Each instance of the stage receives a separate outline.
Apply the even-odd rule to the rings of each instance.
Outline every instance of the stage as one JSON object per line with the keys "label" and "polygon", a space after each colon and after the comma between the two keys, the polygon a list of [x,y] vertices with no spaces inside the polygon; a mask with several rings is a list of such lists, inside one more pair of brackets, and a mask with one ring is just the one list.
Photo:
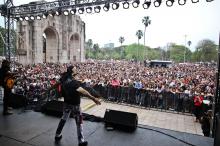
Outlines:
{"label": "stage", "polygon": [[[60,143],[54,143],[54,134],[60,118],[46,115],[39,112],[29,111],[24,111],[20,110],[14,110],[14,114],[9,116],[4,116],[0,115],[0,145],[3,146],[76,146],[78,145],[76,133],[76,128],[74,119],[69,119],[66,124],[62,133],[63,134],[63,138]],[[213,146],[213,139],[205,137],[200,135],[192,134],[159,128],[151,126],[144,125],[139,125],[135,132],[129,133],[117,130],[111,131],[107,131],[105,128],[104,123],[100,122],[96,122],[84,121],[84,132],[85,138],[88,142],[90,146],[132,146],[136,145],[149,146],[185,146],[189,145],[202,146]],[[2,114],[2,105],[0,105],[0,111]]]}

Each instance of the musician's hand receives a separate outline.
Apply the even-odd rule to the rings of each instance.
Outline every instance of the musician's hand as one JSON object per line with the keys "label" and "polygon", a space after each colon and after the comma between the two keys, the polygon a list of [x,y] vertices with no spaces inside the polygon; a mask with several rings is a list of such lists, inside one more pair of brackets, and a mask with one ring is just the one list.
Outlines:
{"label": "musician's hand", "polygon": [[101,105],[101,102],[96,98],[93,99],[93,100],[97,105]]}

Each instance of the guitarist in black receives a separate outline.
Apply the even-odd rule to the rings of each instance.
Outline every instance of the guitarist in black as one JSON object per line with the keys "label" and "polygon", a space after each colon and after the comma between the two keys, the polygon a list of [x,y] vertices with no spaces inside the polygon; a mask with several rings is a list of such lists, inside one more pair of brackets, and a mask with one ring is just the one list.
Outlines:
{"label": "guitarist in black", "polygon": [[84,139],[82,128],[82,117],[80,105],[80,95],[83,94],[83,95],[88,97],[92,100],[98,105],[102,104],[101,103],[97,98],[90,94],[79,82],[74,79],[73,78],[72,74],[75,73],[75,68],[72,66],[71,66],[67,68],[67,72],[63,73],[60,80],[62,96],[64,97],[64,106],[63,115],[61,119],[57,128],[55,136],[55,140],[56,142],[60,141],[62,137],[61,133],[66,121],[72,112],[76,122],[78,139],[79,146],[87,146],[88,143]]}
{"label": "guitarist in black", "polygon": [[9,108],[9,99],[11,95],[12,91],[11,90],[11,86],[8,86],[7,81],[9,84],[10,80],[12,82],[14,82],[12,78],[9,76],[11,76],[10,73],[11,75],[10,70],[10,62],[6,60],[3,60],[2,65],[0,69],[0,84],[4,89],[3,105],[3,115],[10,115],[14,113],[10,111]]}

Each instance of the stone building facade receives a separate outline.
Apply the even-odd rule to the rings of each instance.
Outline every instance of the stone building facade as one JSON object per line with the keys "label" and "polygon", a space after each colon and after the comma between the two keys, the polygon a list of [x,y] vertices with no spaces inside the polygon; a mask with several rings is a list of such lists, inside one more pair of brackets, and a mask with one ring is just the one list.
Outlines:
{"label": "stone building facade", "polygon": [[21,21],[17,22],[17,53],[19,62],[25,65],[28,64],[42,63],[46,62],[57,63],[83,62],[85,59],[84,47],[85,41],[85,23],[81,20],[79,16],[75,15],[70,15],[66,16],[62,14],[63,15],[57,16],[49,16],[45,19],[41,18],[41,20],[37,20]]}

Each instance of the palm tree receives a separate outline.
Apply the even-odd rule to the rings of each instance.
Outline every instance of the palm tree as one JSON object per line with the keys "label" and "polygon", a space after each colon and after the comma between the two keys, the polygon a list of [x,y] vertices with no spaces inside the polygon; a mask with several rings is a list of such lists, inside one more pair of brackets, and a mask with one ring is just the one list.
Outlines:
{"label": "palm tree", "polygon": [[189,47],[191,46],[192,42],[190,41],[187,42],[187,43]]}
{"label": "palm tree", "polygon": [[144,34],[144,47],[145,45],[145,40],[146,28],[151,24],[151,20],[150,20],[149,16],[145,16],[142,20],[142,24],[143,23],[145,27]]}
{"label": "palm tree", "polygon": [[121,49],[120,53],[121,53],[120,55],[122,59],[122,46],[122,45],[125,40],[125,38],[121,36],[119,37],[119,41],[121,45]]}
{"label": "palm tree", "polygon": [[139,40],[142,38],[143,34],[142,30],[138,30],[136,33],[136,35],[138,38],[138,46],[139,44]]}
{"label": "palm tree", "polygon": [[[142,30],[138,30],[136,33],[136,35],[138,38],[138,46],[139,44],[139,40],[142,38],[143,34]],[[139,58],[139,47],[137,50],[137,58]]]}
{"label": "palm tree", "polygon": [[121,45],[122,47],[122,45],[125,40],[125,38],[121,36],[119,37],[119,41]]}

